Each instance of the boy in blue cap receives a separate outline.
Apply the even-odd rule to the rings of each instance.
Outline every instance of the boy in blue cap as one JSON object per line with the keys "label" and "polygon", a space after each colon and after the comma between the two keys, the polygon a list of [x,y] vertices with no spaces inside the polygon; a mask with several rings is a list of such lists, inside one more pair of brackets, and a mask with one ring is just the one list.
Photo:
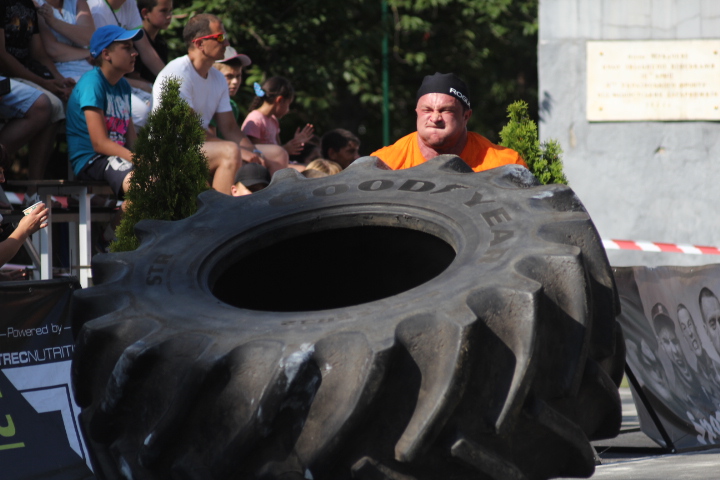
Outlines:
{"label": "boy in blue cap", "polygon": [[143,30],[126,30],[115,25],[107,25],[96,30],[90,41],[90,54],[95,60],[96,67],[82,76],[68,101],[66,113],[69,156],[76,177],[81,180],[103,180],[108,182],[120,200],[129,187],[129,180],[133,166],[131,149],[137,135],[131,117],[131,88],[124,75],[134,70],[137,53],[132,42],[143,37]]}

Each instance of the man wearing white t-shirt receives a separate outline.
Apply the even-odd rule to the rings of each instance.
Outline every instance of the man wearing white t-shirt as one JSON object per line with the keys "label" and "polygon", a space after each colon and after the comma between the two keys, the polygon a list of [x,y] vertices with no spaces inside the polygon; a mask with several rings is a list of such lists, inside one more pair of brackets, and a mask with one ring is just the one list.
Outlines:
{"label": "man wearing white t-shirt", "polygon": [[[109,25],[116,25],[128,30],[142,29],[143,23],[135,0],[87,0],[96,29]],[[132,88],[132,112],[134,126],[144,126],[152,107],[152,84],[144,80],[126,77]],[[147,36],[143,36],[143,38],[133,43],[143,62],[155,75],[166,66],[148,40]]]}
{"label": "man wearing white t-shirt", "polygon": [[[201,118],[202,126],[206,133],[206,140],[203,147],[213,178],[212,187],[222,193],[230,194],[236,172],[244,162],[264,164],[271,173],[287,166],[288,158],[283,148],[276,145],[254,145],[242,132],[233,115],[226,79],[219,70],[212,68],[216,60],[223,59],[228,44],[224,27],[218,18],[209,14],[199,14],[189,20],[183,32],[183,38],[188,47],[188,54],[172,61],[159,73],[153,87],[153,108],[159,108],[163,83],[169,77],[174,77],[180,80],[180,95]],[[216,121],[217,127],[223,138],[222,140],[207,129],[212,118]]]}

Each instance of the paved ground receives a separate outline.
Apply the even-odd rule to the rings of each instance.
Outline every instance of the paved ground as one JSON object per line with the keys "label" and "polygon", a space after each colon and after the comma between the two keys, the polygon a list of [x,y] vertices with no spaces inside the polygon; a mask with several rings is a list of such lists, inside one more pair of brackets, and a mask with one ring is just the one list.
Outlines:
{"label": "paved ground", "polygon": [[[658,445],[638,430],[639,425],[635,408],[629,388],[621,388],[621,395],[623,406],[623,427],[620,436],[610,441],[594,442],[602,463],[597,468],[592,480],[701,480],[720,479],[720,449],[678,454],[661,454]],[[650,450],[658,447],[658,452],[628,453],[619,453],[608,447],[639,447]]]}

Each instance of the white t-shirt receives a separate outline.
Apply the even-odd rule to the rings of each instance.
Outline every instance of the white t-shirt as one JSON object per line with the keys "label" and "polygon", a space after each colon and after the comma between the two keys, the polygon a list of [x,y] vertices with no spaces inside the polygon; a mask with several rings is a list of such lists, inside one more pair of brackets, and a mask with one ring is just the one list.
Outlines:
{"label": "white t-shirt", "polygon": [[137,5],[136,0],[126,0],[124,4],[117,10],[113,11],[106,0],[87,0],[88,5],[95,24],[95,29],[108,25],[117,25],[127,30],[133,30],[142,28],[142,20]]}
{"label": "white t-shirt", "polygon": [[210,68],[207,78],[203,78],[195,69],[187,54],[168,63],[159,74],[153,86],[153,109],[160,107],[161,88],[165,79],[172,76],[180,79],[180,96],[187,101],[191,108],[201,116],[203,129],[207,129],[215,113],[232,112],[227,82],[223,74],[215,68]]}

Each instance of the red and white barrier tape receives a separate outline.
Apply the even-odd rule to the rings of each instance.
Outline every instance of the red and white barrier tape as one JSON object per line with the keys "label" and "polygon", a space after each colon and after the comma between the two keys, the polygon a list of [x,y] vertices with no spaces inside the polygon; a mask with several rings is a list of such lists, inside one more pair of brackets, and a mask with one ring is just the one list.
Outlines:
{"label": "red and white barrier tape", "polygon": [[720,255],[720,248],[711,246],[704,246],[686,245],[652,242],[624,240],[614,240],[602,239],[603,246],[607,250],[630,250],[650,252],[661,252],[678,253],[702,255]]}

